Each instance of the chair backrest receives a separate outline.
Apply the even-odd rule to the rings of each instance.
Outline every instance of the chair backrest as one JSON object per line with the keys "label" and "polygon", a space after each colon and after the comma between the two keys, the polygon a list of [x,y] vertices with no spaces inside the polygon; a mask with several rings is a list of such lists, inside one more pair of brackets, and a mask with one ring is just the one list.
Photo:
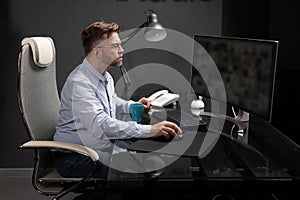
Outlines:
{"label": "chair backrest", "polygon": [[27,132],[32,140],[51,140],[55,131],[55,127],[58,121],[60,101],[57,88],[56,77],[56,55],[55,46],[52,39],[49,37],[27,37],[22,40],[22,49],[19,56],[19,104],[23,117]]}
{"label": "chair backrest", "polygon": [[[49,37],[27,37],[22,40],[22,48],[19,57],[18,70],[19,74],[18,85],[18,96],[20,111],[21,111],[26,130],[31,140],[52,140],[55,132],[55,128],[58,121],[60,101],[57,88],[56,77],[56,57],[55,46],[52,39]],[[34,169],[32,177],[32,182],[35,189],[40,193],[49,195],[56,194],[62,189],[61,185],[56,186],[43,183],[41,178],[54,171],[54,159],[50,149],[35,149]]]}

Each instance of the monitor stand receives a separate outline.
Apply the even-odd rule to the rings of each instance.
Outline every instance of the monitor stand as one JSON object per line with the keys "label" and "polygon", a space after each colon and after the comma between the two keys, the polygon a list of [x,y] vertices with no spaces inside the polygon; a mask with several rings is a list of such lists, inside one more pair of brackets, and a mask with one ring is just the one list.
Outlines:
{"label": "monitor stand", "polygon": [[238,127],[238,139],[246,143],[248,143],[248,138],[249,120],[249,113],[242,110],[239,110],[237,115],[234,117],[229,116],[220,114],[216,114],[209,112],[205,112],[205,111],[200,113],[200,116],[211,117],[217,118],[220,119],[224,119],[233,123]]}
{"label": "monitor stand", "polygon": [[243,129],[239,129],[238,132],[238,139],[242,140],[243,142],[248,143],[248,139],[249,123],[249,113],[240,109],[239,109],[237,114],[234,119],[238,121],[243,124],[244,128]]}
{"label": "monitor stand", "polygon": [[240,109],[239,108],[238,113],[235,117],[235,119],[241,122],[249,122],[249,113]]}

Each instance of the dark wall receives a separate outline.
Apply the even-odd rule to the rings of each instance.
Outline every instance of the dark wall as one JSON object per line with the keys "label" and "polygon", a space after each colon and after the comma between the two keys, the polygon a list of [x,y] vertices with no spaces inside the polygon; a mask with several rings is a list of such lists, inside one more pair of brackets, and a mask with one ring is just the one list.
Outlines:
{"label": "dark wall", "polygon": [[300,7],[296,2],[285,2],[277,0],[271,0],[271,10],[270,15],[271,19],[270,24],[270,37],[279,39],[279,48],[278,67],[275,91],[274,114],[273,122],[275,126],[300,145],[300,136],[299,132],[300,128],[300,109],[298,105],[300,101],[300,97],[298,94],[300,83],[300,70],[299,57],[300,31],[298,27],[298,20],[300,17],[299,11]]}
{"label": "dark wall", "polygon": [[270,9],[270,5],[269,0],[260,1],[256,0],[245,0],[241,1],[229,0],[223,0],[223,16],[222,21],[223,19],[222,30],[222,35],[229,36],[233,36],[251,38],[255,38],[266,39],[269,37]]}
{"label": "dark wall", "polygon": [[300,144],[300,134],[298,134],[300,127],[299,106],[300,98],[296,95],[299,90],[300,80],[299,81],[300,69],[298,56],[300,40],[300,31],[297,27],[297,22],[300,16],[299,11],[299,6],[294,2],[287,2],[276,0],[264,0],[266,1],[252,0],[237,1],[231,0],[223,0],[223,16],[222,35],[245,37],[263,39],[279,40],[279,47],[274,96],[272,124],[290,138],[299,144]]}
{"label": "dark wall", "polygon": [[[19,150],[17,147],[28,139],[22,121],[17,102],[17,65],[18,55],[22,38],[29,36],[36,36],[40,35],[51,36],[55,42],[57,55],[57,74],[58,88],[60,91],[65,79],[74,66],[81,62],[84,56],[81,49],[80,34],[82,30],[87,24],[96,20],[102,19],[109,22],[115,21],[121,25],[121,31],[134,28],[146,20],[143,10],[147,8],[153,9],[159,16],[160,21],[166,28],[175,30],[190,36],[194,34],[221,34],[222,22],[222,0],[130,0],[91,0],[87,1],[83,0],[46,0],[42,1],[38,0],[10,0],[4,1],[2,0],[0,4],[1,46],[1,97],[0,101],[1,109],[0,119],[2,128],[1,133],[2,138],[0,142],[0,167],[31,167],[33,154],[31,150]],[[144,58],[137,57],[137,64]],[[131,61],[135,57],[131,54]],[[127,60],[128,65],[132,64]]]}

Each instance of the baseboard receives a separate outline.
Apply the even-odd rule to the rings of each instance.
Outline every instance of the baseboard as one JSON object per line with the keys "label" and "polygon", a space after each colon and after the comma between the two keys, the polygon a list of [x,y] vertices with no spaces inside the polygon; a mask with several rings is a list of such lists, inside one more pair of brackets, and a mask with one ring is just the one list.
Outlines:
{"label": "baseboard", "polygon": [[31,177],[32,176],[33,168],[0,168],[0,177],[13,176]]}

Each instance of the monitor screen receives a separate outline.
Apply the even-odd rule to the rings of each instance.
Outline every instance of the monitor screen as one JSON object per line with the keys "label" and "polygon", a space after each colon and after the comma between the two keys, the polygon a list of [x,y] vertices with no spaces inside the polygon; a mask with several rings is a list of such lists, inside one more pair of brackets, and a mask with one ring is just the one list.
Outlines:
{"label": "monitor screen", "polygon": [[[193,64],[191,84],[196,94],[211,98],[207,86],[199,72],[195,67],[206,68],[212,67],[212,63],[214,63],[221,76],[224,85],[226,96],[226,103],[237,108],[247,112],[252,113],[268,121],[271,121],[272,112],[273,94],[275,78],[275,73],[277,60],[278,42],[279,41],[231,37],[218,36],[214,36],[194,35],[194,44],[199,43],[193,47]],[[212,60],[214,62],[207,62],[208,59]],[[199,48],[199,44],[205,49]],[[204,51],[206,56],[202,56]]]}

